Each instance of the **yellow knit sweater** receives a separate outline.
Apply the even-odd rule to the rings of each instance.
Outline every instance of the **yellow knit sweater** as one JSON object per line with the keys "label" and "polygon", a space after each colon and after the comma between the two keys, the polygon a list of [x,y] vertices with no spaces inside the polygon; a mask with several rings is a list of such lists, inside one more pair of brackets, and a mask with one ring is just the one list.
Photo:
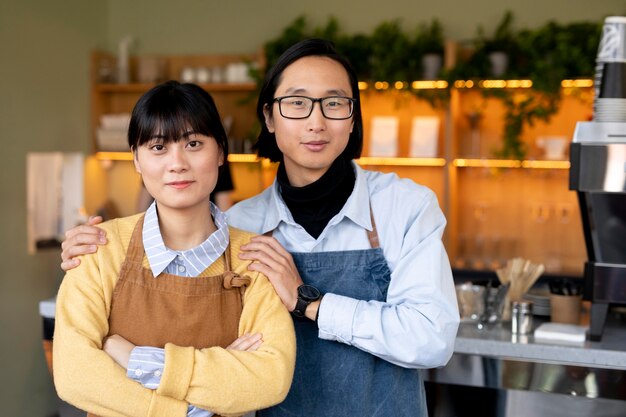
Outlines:
{"label": "yellow knit sweater", "polygon": [[[246,270],[249,263],[238,259],[240,245],[246,244],[253,235],[230,227],[231,263],[234,271],[251,277],[252,281],[245,293],[243,309],[239,325],[239,334],[259,332],[263,334],[263,343],[256,352],[233,351],[217,347],[197,349],[166,344],[165,349],[165,367],[158,390],[147,389],[126,376],[126,371],[101,350],[103,338],[108,334],[108,321],[112,296],[133,230],[140,215],[105,222],[101,226],[107,232],[108,244],[99,248],[96,254],[81,257],[81,265],[67,273],[58,292],[53,352],[54,381],[59,397],[79,408],[104,417],[131,416],[186,416],[187,405],[191,404],[220,414],[235,415],[277,404],[286,397],[291,383],[295,361],[295,338],[292,320],[265,275]],[[223,273],[223,257],[210,266],[211,276]]]}

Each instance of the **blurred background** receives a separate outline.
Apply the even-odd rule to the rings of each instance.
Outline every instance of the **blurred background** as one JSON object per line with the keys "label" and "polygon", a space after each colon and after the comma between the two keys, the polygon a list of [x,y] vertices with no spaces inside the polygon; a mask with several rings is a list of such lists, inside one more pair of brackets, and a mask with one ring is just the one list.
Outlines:
{"label": "blurred background", "polygon": [[[563,25],[581,21],[601,24],[605,16],[626,14],[624,0],[564,0],[542,1],[483,0],[438,2],[413,0],[342,2],[323,0],[308,3],[284,0],[252,1],[179,0],[175,2],[159,0],[115,0],[87,1],[1,0],[0,9],[0,137],[4,159],[1,170],[0,235],[0,263],[4,268],[0,281],[0,413],[4,416],[50,416],[56,414],[57,404],[41,345],[41,320],[38,309],[39,301],[54,296],[63,274],[60,268],[60,248],[30,251],[27,239],[27,154],[63,152],[84,154],[87,173],[84,186],[86,210],[83,214],[92,214],[107,202],[101,191],[117,181],[126,181],[132,170],[129,163],[115,169],[95,158],[94,119],[103,113],[120,111],[107,101],[100,101],[105,108],[94,116],[94,95],[110,93],[93,88],[94,77],[102,74],[102,61],[93,57],[94,50],[117,57],[124,37],[133,37],[127,48],[131,55],[243,55],[260,57],[266,43],[281,36],[286,28],[303,15],[312,27],[323,26],[334,16],[344,34],[372,33],[383,22],[396,22],[410,34],[419,24],[430,24],[435,18],[444,29],[445,40],[468,46],[480,34],[494,34],[507,10],[513,13],[515,28],[534,29],[553,21]],[[538,196],[531,190],[537,177],[544,183],[564,181],[560,172],[531,172],[529,181],[518,174],[471,171],[451,179],[448,173],[427,171],[404,174],[426,183],[438,193],[451,219],[455,238],[448,248],[459,268],[484,269],[499,250],[502,260],[517,250],[510,245],[524,245],[506,240],[518,234],[516,226],[504,220],[492,227],[487,220],[501,209],[509,210],[501,195],[516,189],[523,200],[532,195],[527,212],[518,213],[530,224],[523,230],[557,247],[553,232],[545,232],[542,224],[553,219],[554,231],[579,218],[575,202],[555,195],[549,190]],[[477,99],[478,110],[469,99],[456,102],[453,94],[445,106],[422,112],[427,116],[438,115],[441,121],[436,156],[450,162],[450,152],[476,157],[492,156],[471,148],[473,110],[489,115],[491,102]],[[584,257],[581,232],[575,228],[573,237],[580,245],[565,248],[565,257],[538,259],[556,271],[579,273]],[[571,135],[575,122],[591,115],[589,100],[559,122],[569,126],[569,131],[536,130],[534,136]],[[112,197],[123,216],[133,211],[138,183]],[[399,148],[392,156],[411,156],[408,131],[401,119]],[[247,187],[245,170],[253,170],[252,175],[263,175],[263,168],[234,166],[236,186]],[[397,102],[384,102],[372,105],[372,114],[388,115],[398,111]],[[521,159],[544,159],[539,142],[527,143],[527,153]],[[367,120],[366,130],[385,125],[385,120]],[[450,150],[446,150],[446,132],[457,132]],[[490,254],[479,259],[464,259],[478,251]],[[241,192],[241,199],[256,191],[255,187]],[[456,108],[458,119],[449,119],[450,108]],[[539,256],[526,247],[526,257]],[[472,213],[469,217],[459,216],[459,212]],[[254,94],[254,86],[243,91]],[[573,257],[573,265],[562,264]],[[491,182],[485,186],[483,179],[489,177]],[[180,72],[189,64],[181,63]],[[487,127],[483,137],[490,135]],[[380,166],[374,162],[365,165]]]}

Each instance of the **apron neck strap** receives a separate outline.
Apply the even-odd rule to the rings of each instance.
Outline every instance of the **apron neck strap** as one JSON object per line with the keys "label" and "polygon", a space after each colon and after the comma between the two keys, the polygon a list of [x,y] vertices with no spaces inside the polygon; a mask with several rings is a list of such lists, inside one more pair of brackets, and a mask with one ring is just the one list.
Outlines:
{"label": "apron neck strap", "polygon": [[371,205],[371,201],[369,207],[369,208],[372,227],[371,231],[367,230],[367,233],[368,239],[370,243],[371,248],[378,248],[380,247],[376,224],[374,218],[372,209]]}
{"label": "apron neck strap", "polygon": [[130,239],[129,246],[127,252],[126,260],[141,263],[143,262],[144,253],[143,240],[143,234],[142,234],[145,215],[142,215],[136,224]]}

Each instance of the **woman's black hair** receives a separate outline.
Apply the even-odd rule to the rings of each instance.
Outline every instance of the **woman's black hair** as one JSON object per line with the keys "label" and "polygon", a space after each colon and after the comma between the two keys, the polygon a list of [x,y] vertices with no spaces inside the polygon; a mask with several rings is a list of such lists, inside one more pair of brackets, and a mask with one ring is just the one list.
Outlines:
{"label": "woman's black hair", "polygon": [[332,42],[322,39],[307,39],[293,45],[284,52],[266,75],[259,97],[257,105],[257,115],[261,128],[255,148],[259,156],[268,158],[274,162],[282,161],[283,155],[277,145],[274,133],[269,132],[265,123],[264,109],[267,105],[272,116],[273,101],[276,90],[280,82],[283,71],[290,65],[299,59],[310,56],[316,56],[330,58],[343,66],[348,75],[352,92],[352,97],[356,99],[353,111],[353,121],[354,125],[346,148],[341,155],[350,160],[360,157],[363,143],[363,126],[357,76],[349,61],[343,56],[337,52]]}
{"label": "woman's black hair", "polygon": [[140,98],[133,109],[128,131],[128,141],[131,151],[148,142],[157,135],[162,138],[165,143],[179,141],[188,130],[214,138],[226,159],[228,152],[228,140],[217,109],[213,99],[210,94],[197,85],[188,83],[182,84],[176,81],[167,81],[152,88]]}

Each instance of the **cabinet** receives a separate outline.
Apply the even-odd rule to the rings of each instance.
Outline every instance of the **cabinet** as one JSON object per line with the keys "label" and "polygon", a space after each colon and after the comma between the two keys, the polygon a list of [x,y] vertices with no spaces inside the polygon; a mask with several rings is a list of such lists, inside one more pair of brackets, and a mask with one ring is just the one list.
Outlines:
{"label": "cabinet", "polygon": [[[427,186],[437,194],[448,223],[444,239],[453,267],[466,269],[493,270],[515,255],[546,264],[547,272],[580,276],[586,258],[584,240],[575,193],[568,190],[569,162],[566,155],[559,160],[546,159],[537,139],[543,136],[561,136],[571,139],[577,121],[591,118],[593,94],[591,87],[563,88],[560,110],[548,123],[539,123],[525,128],[522,138],[529,148],[527,160],[523,161],[493,159],[493,150],[500,146],[503,123],[504,109],[499,99],[483,97],[479,88],[461,88],[446,86],[451,98],[445,106],[435,108],[411,94],[395,90],[392,85],[382,92],[371,86],[361,91],[364,127],[364,156],[358,161],[363,167],[386,172],[393,172]],[[258,161],[253,154],[241,154],[243,138],[253,138],[256,133],[256,84],[200,83],[214,96],[222,117],[230,115],[233,119],[230,161],[236,187],[234,199],[239,200],[255,195],[272,182],[276,166],[266,161]],[[131,162],[108,162],[104,164],[88,160],[88,182],[95,186],[86,185],[86,198],[92,202],[90,213],[94,211],[94,202],[102,203],[107,198],[119,205],[121,216],[134,213],[134,199],[139,183]],[[92,126],[95,132],[102,114],[130,111],[137,98],[155,84],[147,83],[115,84],[98,82],[98,63],[111,57],[97,52],[92,59]],[[411,121],[414,116],[433,116],[439,118],[438,153],[434,158],[409,158]],[[370,157],[370,135],[373,116],[394,116],[398,118],[398,151],[396,157],[387,158]],[[231,62],[242,61],[242,56],[228,56],[164,57],[167,78],[178,78],[183,68],[223,66]],[[100,160],[131,158],[127,153],[122,155],[97,154]],[[534,94],[530,88],[512,89],[516,95]],[[262,65],[260,54],[243,57]],[[135,58],[131,60],[131,74],[139,62]]]}

